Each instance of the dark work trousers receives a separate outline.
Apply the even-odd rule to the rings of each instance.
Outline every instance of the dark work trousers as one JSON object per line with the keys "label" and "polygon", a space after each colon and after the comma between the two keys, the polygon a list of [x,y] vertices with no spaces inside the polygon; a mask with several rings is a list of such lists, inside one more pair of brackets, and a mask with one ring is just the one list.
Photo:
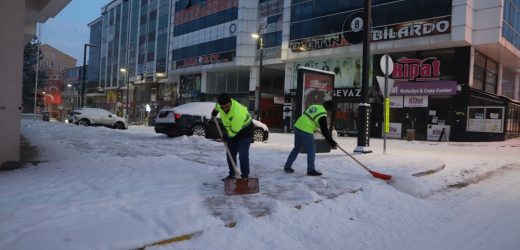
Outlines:
{"label": "dark work trousers", "polygon": [[287,168],[291,168],[293,163],[298,155],[302,147],[305,148],[307,155],[307,171],[309,172],[315,170],[315,164],[314,166],[315,158],[315,148],[314,135],[303,131],[294,127],[294,148],[290,153],[284,167]]}
{"label": "dark work trousers", "polygon": [[[240,166],[241,174],[241,178],[247,178],[249,175],[249,150],[252,139],[251,135],[246,137],[236,140],[231,139],[227,144],[232,156],[234,161],[238,165],[236,160],[237,152],[239,155]],[[227,159],[229,170],[229,175],[235,176],[235,172],[228,156]]]}

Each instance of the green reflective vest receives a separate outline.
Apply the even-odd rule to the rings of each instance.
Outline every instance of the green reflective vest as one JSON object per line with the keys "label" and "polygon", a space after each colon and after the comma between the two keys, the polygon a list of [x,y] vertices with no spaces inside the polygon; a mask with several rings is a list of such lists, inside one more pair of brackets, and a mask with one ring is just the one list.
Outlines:
{"label": "green reflective vest", "polygon": [[319,126],[318,120],[323,116],[327,116],[327,112],[323,105],[312,105],[307,108],[303,114],[299,117],[294,126],[299,129],[303,131],[308,133],[313,134]]}
{"label": "green reflective vest", "polygon": [[242,129],[246,127],[252,123],[252,119],[246,107],[241,104],[233,99],[231,99],[231,107],[227,115],[222,109],[218,103],[216,104],[215,109],[219,111],[220,117],[223,124],[226,130],[228,137],[231,138],[235,137]]}

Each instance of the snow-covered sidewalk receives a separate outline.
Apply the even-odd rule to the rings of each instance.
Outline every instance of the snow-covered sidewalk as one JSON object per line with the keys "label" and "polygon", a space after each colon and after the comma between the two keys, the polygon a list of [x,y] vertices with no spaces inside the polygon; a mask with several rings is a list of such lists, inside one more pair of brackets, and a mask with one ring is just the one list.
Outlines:
{"label": "snow-covered sidewalk", "polygon": [[[294,164],[295,174],[283,174],[282,167],[292,146],[293,135],[271,133],[268,143],[254,143],[250,150],[251,176],[260,177],[260,193],[241,196],[225,196],[222,178],[228,171],[222,143],[197,137],[170,138],[155,134],[152,127],[132,127],[124,131],[98,127],[83,127],[67,124],[23,120],[22,135],[40,150],[40,164],[20,170],[0,173],[0,249],[130,249],[167,239],[184,240],[159,247],[182,249],[281,249],[520,249],[520,239],[513,237],[520,224],[520,193],[517,182],[520,177],[520,139],[487,143],[446,143],[393,140],[387,141],[387,154],[382,154],[382,140],[371,139],[373,154],[354,156],[372,169],[393,176],[392,181],[386,182],[375,178],[338,150],[317,156],[316,167],[324,173],[323,177],[305,177],[306,155],[300,155]],[[340,137],[339,144],[346,149],[354,150],[356,138]],[[503,227],[496,223],[497,216],[510,213],[506,221]],[[470,236],[479,237],[481,244],[466,244]],[[504,183],[516,185],[515,191],[506,187]],[[439,171],[418,177],[413,174]],[[495,210],[492,202],[500,202]]]}

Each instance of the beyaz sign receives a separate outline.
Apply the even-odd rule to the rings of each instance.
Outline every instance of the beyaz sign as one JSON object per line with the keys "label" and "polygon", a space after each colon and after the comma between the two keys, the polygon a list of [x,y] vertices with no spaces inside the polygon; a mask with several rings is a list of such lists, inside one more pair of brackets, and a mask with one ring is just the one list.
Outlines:
{"label": "beyaz sign", "polygon": [[361,98],[361,88],[334,88],[333,92],[333,96],[336,98]]}

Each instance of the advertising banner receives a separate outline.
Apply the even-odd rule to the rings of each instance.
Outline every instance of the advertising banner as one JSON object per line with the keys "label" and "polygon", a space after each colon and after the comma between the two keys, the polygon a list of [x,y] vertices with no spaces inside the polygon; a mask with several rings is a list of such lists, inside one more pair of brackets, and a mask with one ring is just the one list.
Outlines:
{"label": "advertising banner", "polygon": [[[334,73],[334,88],[361,88],[362,70],[362,56],[357,57],[349,57],[333,59],[320,59],[301,61],[295,62],[293,69],[294,82],[296,83],[297,79],[297,72],[298,68],[303,67],[332,72]],[[370,62],[369,77],[369,84],[371,87],[373,72],[373,64]],[[355,92],[345,93],[343,94],[349,94],[347,95],[355,94]],[[343,93],[337,92],[340,96]],[[349,90],[340,90],[344,92]]]}
{"label": "advertising banner", "polygon": [[450,132],[450,125],[438,125],[430,124],[428,125],[427,134],[427,140],[430,141],[438,141],[443,129],[444,129],[445,132],[444,133],[443,138],[449,138]]}
{"label": "advertising banner", "polygon": [[297,103],[296,111],[298,116],[302,114],[305,109],[309,106],[313,104],[320,104],[327,100],[332,100],[333,96],[334,80],[334,73],[329,71],[317,70],[312,68],[300,67],[298,70],[297,91],[297,95],[299,99]]}
{"label": "advertising banner", "polygon": [[174,67],[177,69],[188,67],[203,65],[213,64],[234,61],[236,51],[229,51],[227,52],[215,53],[213,54],[194,57],[176,61]]}
{"label": "advertising banner", "polygon": [[[374,27],[372,27],[372,32],[371,41],[374,42],[396,40],[430,36],[444,34],[449,34],[451,31],[451,16],[443,16],[434,18],[418,20]],[[350,34],[346,31],[292,40],[289,43],[289,48],[291,52],[295,53],[307,51],[325,49],[350,45],[347,38]],[[348,19],[349,15],[344,18]]]}

